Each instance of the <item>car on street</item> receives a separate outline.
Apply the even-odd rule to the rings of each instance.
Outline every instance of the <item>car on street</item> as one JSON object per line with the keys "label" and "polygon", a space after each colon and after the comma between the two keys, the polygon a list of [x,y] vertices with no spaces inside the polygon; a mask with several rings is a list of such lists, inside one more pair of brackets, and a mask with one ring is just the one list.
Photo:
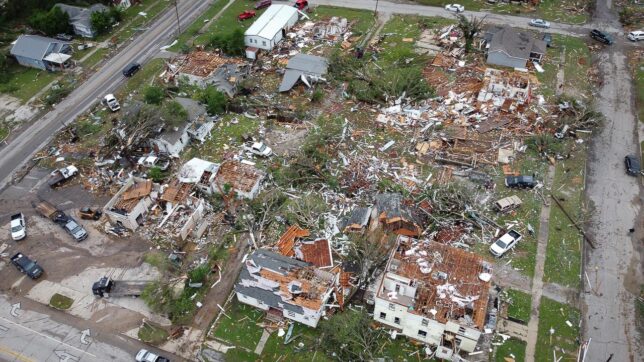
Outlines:
{"label": "car on street", "polygon": [[165,358],[166,357],[159,356],[145,349],[141,349],[137,354],[135,358],[136,362],[169,362],[169,359]]}
{"label": "car on street", "polygon": [[552,34],[548,33],[544,33],[542,37],[542,39],[546,44],[547,47],[551,47],[552,45]]}
{"label": "car on street", "polygon": [[491,245],[489,249],[491,254],[497,257],[500,257],[513,248],[522,238],[521,234],[514,230],[510,230],[504,234]]}
{"label": "car on street", "polygon": [[139,69],[140,71],[141,65],[138,63],[134,62],[129,64],[123,69],[122,74],[126,77],[130,77],[134,75]]}
{"label": "car on street", "polygon": [[639,160],[636,155],[629,155],[625,156],[625,165],[627,174],[634,176],[636,176],[640,174],[641,168]]}
{"label": "car on street", "polygon": [[257,10],[268,7],[268,6],[272,5],[272,0],[260,0],[255,4],[254,8]]}
{"label": "car on street", "polygon": [[44,272],[43,268],[39,266],[36,262],[32,260],[28,257],[20,252],[11,257],[11,262],[20,272],[25,274],[32,279],[36,279],[40,277]]}
{"label": "car on street", "polygon": [[627,38],[632,41],[637,41],[644,40],[644,31],[631,31],[627,36]]}
{"label": "car on street", "polygon": [[601,31],[597,29],[593,29],[590,33],[590,37],[593,39],[605,44],[609,45],[613,44],[613,38],[608,33]]}
{"label": "car on street", "polygon": [[108,94],[103,97],[103,102],[112,112],[116,112],[120,109],[120,105],[119,103],[113,94]]}
{"label": "car on street", "polygon": [[245,10],[245,11],[238,15],[238,20],[242,21],[245,20],[255,17],[256,13],[254,10]]}
{"label": "car on street", "polygon": [[24,216],[22,213],[18,213],[11,216],[10,226],[11,236],[14,241],[18,241],[24,239],[26,236],[26,225]]}
{"label": "car on street", "polygon": [[534,188],[537,184],[533,176],[507,176],[505,179],[505,183],[506,187],[511,188]]}
{"label": "car on street", "polygon": [[529,23],[530,27],[531,26],[542,28],[550,28],[550,24],[549,22],[542,19],[531,19]]}
{"label": "car on street", "polygon": [[462,12],[465,10],[463,5],[457,4],[448,4],[445,6],[445,10],[458,13]]}
{"label": "car on street", "polygon": [[53,188],[72,178],[78,174],[78,169],[74,165],[70,165],[59,169],[52,172],[48,180],[48,185]]}

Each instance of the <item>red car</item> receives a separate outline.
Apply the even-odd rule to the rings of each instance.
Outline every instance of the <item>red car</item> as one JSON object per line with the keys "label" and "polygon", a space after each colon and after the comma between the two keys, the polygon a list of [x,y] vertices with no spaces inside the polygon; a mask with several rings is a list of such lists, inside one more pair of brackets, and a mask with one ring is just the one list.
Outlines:
{"label": "red car", "polygon": [[242,21],[248,19],[253,18],[256,14],[256,12],[252,10],[247,10],[245,11],[239,15],[238,16],[238,20]]}
{"label": "red car", "polygon": [[296,0],[295,4],[294,5],[297,9],[301,11],[308,7],[308,1],[304,0]]}
{"label": "red car", "polygon": [[272,5],[272,0],[259,0],[255,5],[255,9],[258,10],[269,6]]}

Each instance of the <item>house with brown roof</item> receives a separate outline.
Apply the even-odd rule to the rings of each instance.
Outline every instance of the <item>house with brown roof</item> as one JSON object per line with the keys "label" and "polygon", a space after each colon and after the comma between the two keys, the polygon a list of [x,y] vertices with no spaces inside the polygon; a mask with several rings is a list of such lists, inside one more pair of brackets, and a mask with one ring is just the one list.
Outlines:
{"label": "house with brown roof", "polygon": [[492,270],[490,265],[482,258],[476,254],[435,242],[423,241],[399,235],[395,249],[391,253],[382,280],[378,283],[375,299],[374,319],[408,337],[431,345],[438,346],[442,357],[451,360],[451,356],[460,352],[474,352],[485,323]]}
{"label": "house with brown roof", "polygon": [[317,268],[315,265],[259,248],[246,259],[238,280],[234,288],[237,298],[241,302],[265,311],[269,314],[293,320],[311,327],[316,327],[320,319],[332,303],[340,273],[334,273]]}
{"label": "house with brown roof", "polygon": [[329,268],[334,266],[333,257],[330,244],[327,239],[321,238],[313,240],[306,240],[305,238],[311,235],[308,230],[300,228],[298,225],[292,225],[281,237],[275,246],[280,254],[286,256],[312,264],[319,268]]}
{"label": "house with brown roof", "polygon": [[130,177],[122,187],[104,207],[104,213],[113,224],[120,225],[134,231],[145,221],[145,217],[157,196],[158,192],[153,189],[153,181],[137,177]]}

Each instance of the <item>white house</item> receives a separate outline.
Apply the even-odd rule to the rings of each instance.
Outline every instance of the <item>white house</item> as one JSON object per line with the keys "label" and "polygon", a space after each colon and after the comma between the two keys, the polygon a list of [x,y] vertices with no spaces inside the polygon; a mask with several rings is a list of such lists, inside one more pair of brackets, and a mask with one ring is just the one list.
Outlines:
{"label": "white house", "polygon": [[490,285],[491,267],[480,257],[472,253],[435,242],[421,241],[402,235],[398,237],[396,249],[392,252],[375,297],[374,319],[408,337],[435,346],[440,346],[443,351],[456,354],[460,352],[474,352],[485,323]]}
{"label": "white house", "polygon": [[298,12],[295,7],[286,5],[272,5],[246,30],[244,40],[247,47],[270,50],[284,38],[287,32],[298,20]]}
{"label": "white house", "polygon": [[195,184],[199,190],[209,195],[219,191],[215,182],[215,178],[219,169],[220,165],[198,158],[193,158],[184,164],[179,172],[178,179],[181,183],[188,183]]}
{"label": "white house", "polygon": [[150,141],[157,152],[166,153],[176,158],[188,144],[192,139],[203,143],[208,137],[211,131],[214,126],[215,118],[208,116],[203,105],[191,99],[179,97],[175,99],[188,112],[188,120],[179,126],[165,129],[156,137]]}
{"label": "white house", "polygon": [[146,215],[154,200],[159,192],[153,191],[153,185],[152,181],[136,177],[130,177],[123,186],[104,207],[104,213],[109,219],[111,223],[121,225],[131,230],[136,230],[144,221]]}
{"label": "white house", "polygon": [[191,122],[186,122],[179,126],[163,130],[158,136],[151,140],[151,142],[157,153],[166,153],[173,157],[179,157],[179,155],[185,147],[190,141],[190,136],[188,132],[191,125]]}
{"label": "white house", "polygon": [[325,314],[326,306],[333,292],[339,275],[327,271],[321,270],[310,264],[263,249],[258,249],[247,257],[234,290],[239,301],[276,315],[293,320],[311,327],[316,327],[321,317]]}

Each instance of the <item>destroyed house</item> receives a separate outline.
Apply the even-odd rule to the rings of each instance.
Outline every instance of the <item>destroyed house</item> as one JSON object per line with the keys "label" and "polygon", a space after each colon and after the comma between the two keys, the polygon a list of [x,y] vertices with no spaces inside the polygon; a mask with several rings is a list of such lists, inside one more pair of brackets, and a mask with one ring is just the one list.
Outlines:
{"label": "destroyed house", "polygon": [[152,181],[136,177],[130,177],[123,186],[105,206],[103,211],[111,223],[122,226],[131,230],[135,230],[144,222],[146,214],[153,203],[154,194]]}
{"label": "destroyed house", "polygon": [[225,190],[227,184],[240,198],[253,199],[259,193],[262,181],[265,179],[266,173],[244,162],[229,160],[221,164],[217,172],[215,179],[217,190]]}
{"label": "destroyed house", "polygon": [[244,37],[245,44],[247,47],[267,50],[271,50],[277,44],[286,36],[286,32],[297,22],[299,17],[297,9],[292,6],[286,5],[271,5],[264,12],[245,32]]}
{"label": "destroyed house", "polygon": [[215,178],[219,169],[220,165],[208,161],[197,158],[193,158],[184,164],[181,169],[178,176],[179,183],[194,184],[201,191],[209,195],[218,192],[215,182]]}
{"label": "destroyed house", "polygon": [[96,31],[92,24],[92,14],[99,12],[106,12],[110,9],[102,4],[94,4],[86,8],[60,3],[53,5],[69,16],[69,22],[72,27],[75,34],[84,37],[92,38],[97,35]]}
{"label": "destroyed house", "polygon": [[419,236],[422,232],[418,216],[414,213],[409,205],[405,204],[402,195],[393,193],[385,193],[376,195],[371,217],[372,221],[372,228],[380,226],[386,231],[400,235],[415,236]]}
{"label": "destroyed house", "polygon": [[203,51],[195,51],[178,60],[179,64],[177,74],[180,79],[186,79],[189,84],[197,86],[201,88],[205,88],[209,85],[213,85],[219,90],[231,97],[236,93],[237,85],[246,75],[248,71],[247,66],[244,62],[236,58],[230,58],[221,56],[215,53]]}
{"label": "destroyed house", "polygon": [[312,55],[302,54],[301,53],[295,55],[288,61],[281,84],[278,91],[283,92],[288,91],[293,88],[299,79],[301,81],[310,87],[311,83],[323,78],[321,77],[327,73],[328,62],[326,58]]}
{"label": "destroyed house", "polygon": [[364,233],[368,226],[372,211],[372,207],[358,207],[353,209],[349,217],[343,224],[342,229],[344,233]]}
{"label": "destroyed house", "polygon": [[393,328],[408,337],[431,345],[442,346],[454,353],[475,351],[486,317],[491,274],[491,268],[481,257],[463,250],[434,242],[418,240],[399,235],[396,247],[391,254],[376,293],[374,315],[376,321]]}
{"label": "destroyed house", "polygon": [[187,133],[190,126],[190,122],[186,121],[179,126],[171,127],[163,129],[151,142],[156,153],[164,153],[174,157],[179,157],[180,154],[190,141],[190,135]]}
{"label": "destroyed house", "polygon": [[535,39],[531,33],[522,31],[508,26],[503,27],[492,27],[487,30],[484,36],[487,52],[487,63],[501,66],[525,69],[528,61],[535,61],[540,63],[546,53],[546,44],[543,40]]}
{"label": "destroyed house", "polygon": [[511,103],[522,104],[529,102],[531,97],[531,86],[529,77],[523,73],[514,71],[512,72],[489,68],[485,72],[482,86],[477,98],[478,102],[483,102],[492,101],[495,106],[510,110]]}
{"label": "destroyed house", "polygon": [[335,289],[337,281],[337,275],[330,272],[318,269],[314,265],[281,255],[267,250],[259,249],[249,255],[245,262],[234,290],[239,301],[265,311],[270,315],[293,320],[311,327],[316,327],[320,319],[325,313],[327,303]]}
{"label": "destroyed house", "polygon": [[187,129],[187,133],[190,139],[198,141],[202,143],[205,142],[214,126],[215,122],[215,118],[208,116],[208,115],[204,106],[198,102],[189,98],[178,97],[175,99],[187,112],[190,123]]}
{"label": "destroyed house", "polygon": [[292,257],[298,260],[313,264],[319,268],[326,268],[334,266],[332,253],[330,244],[327,239],[323,239],[319,238],[314,240],[309,240],[303,239],[310,235],[309,231],[301,228],[296,225],[292,225],[282,236],[276,244],[276,248],[281,255]]}

